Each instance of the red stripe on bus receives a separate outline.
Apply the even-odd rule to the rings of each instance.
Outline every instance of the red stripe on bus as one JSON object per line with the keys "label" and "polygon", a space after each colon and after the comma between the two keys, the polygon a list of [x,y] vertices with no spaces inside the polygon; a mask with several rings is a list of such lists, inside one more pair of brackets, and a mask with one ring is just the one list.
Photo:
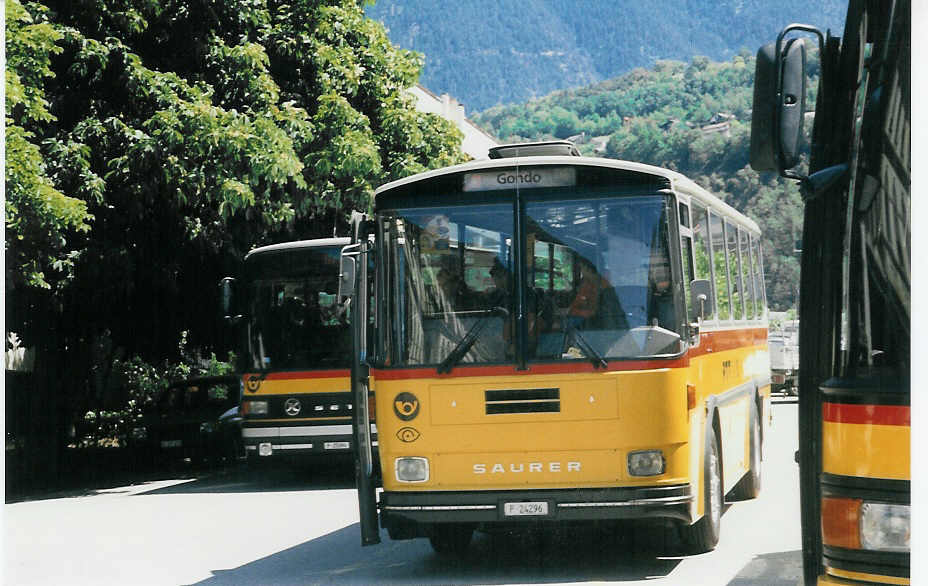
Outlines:
{"label": "red stripe on bus", "polygon": [[[516,365],[480,366],[459,365],[449,374],[438,375],[433,367],[386,369],[372,369],[372,375],[381,380],[394,380],[432,378],[449,378],[457,376],[518,376],[550,374],[591,373],[597,371],[590,362],[583,360],[550,364],[529,364],[527,370],[517,370]],[[689,349],[687,353],[679,358],[664,360],[610,361],[605,371],[629,371],[688,367],[691,358],[710,353],[749,347],[766,343],[767,328],[746,328],[702,333],[699,347]]]}
{"label": "red stripe on bus", "polygon": [[[372,370],[372,374],[376,379],[385,380],[417,379],[422,378],[451,378],[465,376],[519,376],[557,374],[591,373],[597,371],[590,362],[579,360],[575,362],[554,364],[530,364],[527,370],[518,370],[515,365],[484,366],[458,366],[450,374],[437,374],[434,367],[412,368],[381,370]],[[606,371],[630,371],[669,368],[679,368],[687,365],[683,358],[669,360],[627,361],[619,361],[609,362]]]}
{"label": "red stripe on bus", "polygon": [[350,377],[350,370],[345,369],[343,370],[296,371],[276,372],[272,372],[263,377],[258,373],[248,373],[243,375],[243,379],[247,382],[249,379],[256,378],[263,380],[287,380],[308,379],[325,378]]}
{"label": "red stripe on bus", "polygon": [[745,328],[738,329],[704,332],[700,334],[700,346],[691,349],[688,353],[690,358],[712,353],[765,344],[767,340],[767,328]]}
{"label": "red stripe on bus", "polygon": [[910,426],[910,406],[898,405],[873,405],[830,403],[825,402],[823,406],[823,419],[828,422],[858,424],[885,425]]}

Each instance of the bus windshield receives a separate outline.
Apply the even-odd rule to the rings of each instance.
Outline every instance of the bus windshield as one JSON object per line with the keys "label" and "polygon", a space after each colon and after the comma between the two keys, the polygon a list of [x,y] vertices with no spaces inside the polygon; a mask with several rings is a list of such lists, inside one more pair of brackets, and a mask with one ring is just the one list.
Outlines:
{"label": "bus windshield", "polygon": [[[524,251],[516,255],[514,206],[511,202],[386,211],[381,214],[382,272],[386,302],[377,335],[385,363],[394,366],[432,365],[451,366],[457,363],[506,363],[514,361],[522,351],[527,361],[595,360],[652,357],[682,352],[681,340],[683,307],[682,284],[671,268],[671,199],[665,195],[529,200],[523,206]],[[520,327],[524,327],[523,343],[518,344]],[[520,274],[524,286],[515,287]],[[522,258],[521,270],[514,263]]]}
{"label": "bus windshield", "polygon": [[347,368],[350,363],[351,339],[346,314],[339,312],[336,300],[340,249],[336,247],[324,248],[294,248],[265,253],[249,258],[246,264],[248,283],[248,368],[259,370],[278,369],[296,370],[338,368]]}

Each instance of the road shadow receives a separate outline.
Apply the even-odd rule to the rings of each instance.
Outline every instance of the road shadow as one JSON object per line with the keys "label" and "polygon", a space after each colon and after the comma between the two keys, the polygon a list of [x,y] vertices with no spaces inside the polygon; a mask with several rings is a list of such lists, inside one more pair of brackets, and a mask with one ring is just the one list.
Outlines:
{"label": "road shadow", "polygon": [[384,532],[382,545],[361,549],[358,523],[233,569],[213,570],[213,576],[196,584],[203,586],[227,586],[243,584],[305,585],[316,584],[514,584],[540,584],[572,582],[632,581],[665,577],[680,563],[681,559],[665,557],[655,551],[651,537],[637,542],[638,532],[628,527],[587,529],[559,528],[516,533],[476,534],[470,549],[460,556],[445,556],[434,553],[426,539],[406,541],[390,541]]}
{"label": "road shadow", "polygon": [[800,549],[792,551],[771,553],[755,556],[726,586],[795,586],[802,583],[802,553]]}
{"label": "road shadow", "polygon": [[138,492],[136,496],[176,494],[245,493],[260,492],[281,492],[350,489],[355,488],[353,460],[349,457],[321,458],[303,461],[283,461],[278,463],[253,466],[244,464],[203,475],[192,481]]}

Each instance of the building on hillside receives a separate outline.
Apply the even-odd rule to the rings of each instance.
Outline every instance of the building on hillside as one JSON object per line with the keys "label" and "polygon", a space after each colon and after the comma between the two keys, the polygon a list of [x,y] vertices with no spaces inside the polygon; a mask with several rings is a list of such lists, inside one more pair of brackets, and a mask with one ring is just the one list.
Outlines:
{"label": "building on hillside", "polygon": [[489,149],[498,145],[497,140],[482,130],[466,118],[464,106],[455,99],[447,94],[437,96],[424,87],[418,84],[408,90],[416,99],[416,106],[419,111],[429,113],[437,114],[454,123],[464,135],[461,147],[464,152],[475,159],[487,159]]}

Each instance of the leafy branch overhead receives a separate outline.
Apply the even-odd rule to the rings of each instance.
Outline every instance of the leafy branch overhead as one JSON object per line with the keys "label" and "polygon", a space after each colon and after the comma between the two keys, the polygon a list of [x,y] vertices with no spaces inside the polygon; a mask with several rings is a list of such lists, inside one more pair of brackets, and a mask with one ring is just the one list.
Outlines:
{"label": "leafy branch overhead", "polygon": [[[411,173],[464,160],[457,128],[437,116],[419,113],[405,91],[417,81],[423,57],[392,47],[381,24],[366,18],[355,0],[175,2],[168,0],[133,0],[29,3],[7,0],[7,277],[21,295],[12,301],[31,307],[34,286],[46,287],[60,311],[87,317],[66,334],[80,337],[108,330],[119,345],[159,358],[170,352],[180,330],[190,330],[193,344],[216,344],[213,309],[215,284],[252,246],[286,239],[331,236],[334,229],[344,231],[350,209],[368,209],[375,186]],[[9,326],[30,337],[29,310]]]}

